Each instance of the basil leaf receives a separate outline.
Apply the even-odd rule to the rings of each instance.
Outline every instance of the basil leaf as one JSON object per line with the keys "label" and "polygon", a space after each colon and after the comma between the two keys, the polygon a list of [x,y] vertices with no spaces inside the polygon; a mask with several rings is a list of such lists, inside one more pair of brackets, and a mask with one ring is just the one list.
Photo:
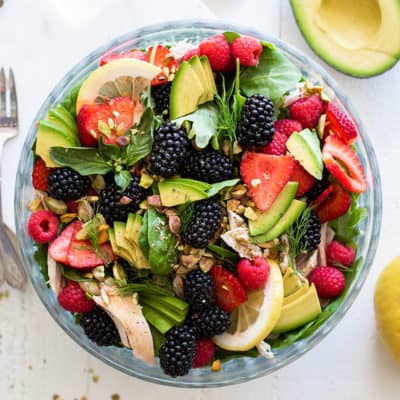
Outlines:
{"label": "basil leaf", "polygon": [[83,79],[72,88],[64,97],[60,104],[66,109],[74,116],[76,116],[76,103],[80,88],[81,88],[83,82],[86,78],[86,77]]}
{"label": "basil leaf", "polygon": [[130,183],[132,179],[131,173],[129,171],[123,170],[114,175],[114,180],[116,184],[120,189],[123,193],[126,190]]}
{"label": "basil leaf", "polygon": [[218,109],[215,104],[211,103],[207,103],[207,104],[200,106],[197,110],[192,113],[179,118],[173,121],[180,127],[186,121],[192,122],[191,128],[188,134],[189,139],[195,138],[195,142],[197,147],[201,149],[205,148],[209,143],[211,139],[217,135],[219,112],[218,114]]}
{"label": "basil leaf", "polygon": [[210,189],[208,191],[207,189],[207,194],[210,198],[211,197],[215,195],[220,191],[228,187],[232,187],[233,186],[239,182],[239,179],[237,178],[233,179],[232,179],[219,182],[212,184]]}
{"label": "basil leaf", "polygon": [[94,280],[87,278],[84,277],[75,270],[71,268],[69,268],[61,264],[58,264],[60,268],[62,275],[69,280],[76,282],[91,282]]}
{"label": "basil leaf", "polygon": [[65,148],[63,147],[52,147],[50,150],[50,155],[53,161],[62,166],[69,167],[84,176],[98,174],[104,175],[112,170],[111,166],[101,157],[98,150],[94,148],[78,147]]}
{"label": "basil leaf", "polygon": [[169,230],[168,225],[168,220],[166,216],[157,212],[154,208],[149,208],[147,212],[148,224],[148,230],[149,256],[148,258],[151,269],[154,274],[163,275],[169,274],[172,270],[172,266],[178,262],[178,255],[176,239]]}
{"label": "basil leaf", "polygon": [[131,167],[139,161],[149,155],[151,151],[153,142],[152,135],[148,134],[130,134],[130,142],[127,146],[123,148],[123,157],[126,161],[127,167]]}
{"label": "basil leaf", "polygon": [[246,96],[250,96],[256,94],[260,94],[269,97],[272,101],[276,101],[285,93],[296,86],[302,76],[300,71],[289,59],[276,49],[264,48],[258,66],[247,68],[241,75],[241,89]]}
{"label": "basil leaf", "polygon": [[148,212],[146,212],[143,217],[142,222],[142,224],[139,235],[139,245],[144,255],[148,260],[149,256],[149,252],[150,248],[148,238]]}
{"label": "basil leaf", "polygon": [[228,43],[231,44],[235,39],[240,37],[240,34],[239,34],[235,32],[226,31],[228,32],[224,32],[223,34]]}
{"label": "basil leaf", "polygon": [[103,159],[108,160],[116,160],[120,158],[121,158],[121,148],[118,146],[110,144],[105,144],[102,136],[100,136],[98,146],[99,154],[101,155]]}
{"label": "basil leaf", "polygon": [[49,279],[48,270],[48,264],[47,260],[48,254],[48,246],[46,245],[35,245],[36,248],[34,253],[34,257],[35,261],[39,264],[41,272],[46,283]]}

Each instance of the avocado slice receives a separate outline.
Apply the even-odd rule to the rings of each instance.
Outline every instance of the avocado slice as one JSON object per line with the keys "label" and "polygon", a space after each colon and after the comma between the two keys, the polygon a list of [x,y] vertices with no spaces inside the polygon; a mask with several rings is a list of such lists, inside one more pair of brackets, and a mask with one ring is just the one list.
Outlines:
{"label": "avocado slice", "polygon": [[313,320],[322,312],[318,296],[314,284],[311,284],[306,293],[289,303],[283,306],[280,318],[273,330],[273,333],[283,333],[297,328]]}
{"label": "avocado slice", "polygon": [[129,256],[127,260],[131,265],[136,266],[135,262],[134,249],[130,242],[126,240],[125,235],[126,224],[122,222],[116,221],[115,220],[113,226],[114,230],[115,240],[117,245],[119,249],[122,249],[125,254]]}
{"label": "avocado slice", "polygon": [[196,110],[199,104],[200,100],[204,95],[204,88],[197,73],[188,61],[183,61],[179,67],[175,77],[172,83],[170,95],[170,119],[173,120],[179,117],[189,114]]}
{"label": "avocado slice", "polygon": [[59,105],[55,108],[51,108],[48,112],[47,120],[54,123],[59,125],[61,129],[65,129],[72,136],[77,136],[77,125],[74,119],[70,113],[63,107],[64,106]]}
{"label": "avocado slice", "polygon": [[132,259],[131,258],[131,254],[125,249],[121,247],[119,247],[116,241],[116,236],[113,228],[109,228],[108,230],[108,234],[110,239],[111,246],[114,254],[118,255],[124,259],[130,263],[128,264],[134,265],[134,263]]}
{"label": "avocado slice", "polygon": [[200,57],[200,61],[203,67],[206,76],[208,81],[208,85],[211,90],[211,92],[213,96],[217,93],[217,89],[215,81],[213,72],[207,56],[203,55]]}
{"label": "avocado slice", "polygon": [[315,131],[311,131],[310,129],[305,129],[300,132],[294,132],[290,137],[286,143],[286,147],[293,156],[303,167],[309,174],[320,180],[322,179],[323,167],[322,155],[320,146],[320,142]]}
{"label": "avocado slice", "polygon": [[308,281],[305,281],[304,284],[293,293],[285,297],[284,296],[283,305],[284,305],[288,304],[294,301],[303,295],[308,291],[309,287]]}
{"label": "avocado slice", "polygon": [[207,193],[200,189],[194,187],[194,186],[182,183],[177,183],[172,180],[166,180],[158,183],[158,187],[161,199],[162,206],[169,207],[196,201],[208,198]]}
{"label": "avocado slice", "polygon": [[289,207],[295,197],[298,187],[298,182],[288,182],[276,199],[272,205],[266,212],[256,211],[256,219],[248,221],[249,228],[251,236],[259,235],[264,233],[271,229],[280,219],[285,213]]}
{"label": "avocado slice", "polygon": [[290,0],[293,13],[301,32],[308,43],[315,53],[335,68],[347,74],[358,77],[368,77],[379,74],[392,67],[400,59],[400,2],[396,0],[385,0],[365,2],[361,1],[333,0],[329,1],[313,0]]}
{"label": "avocado slice", "polygon": [[209,82],[207,75],[206,77],[206,72],[202,65],[202,64],[198,55],[194,55],[189,61],[189,63],[193,68],[198,76],[203,87],[203,94],[199,100],[199,104],[202,104],[209,101],[213,100],[213,91],[210,83]]}
{"label": "avocado slice", "polygon": [[285,213],[275,226],[265,233],[251,238],[251,242],[257,244],[266,242],[274,239],[278,237],[286,231],[299,217],[305,208],[307,204],[303,201],[298,200],[294,199],[291,204]]}
{"label": "avocado slice", "polygon": [[186,186],[191,186],[199,190],[205,191],[209,190],[212,186],[212,185],[206,182],[196,180],[188,178],[175,178],[171,179],[168,179],[168,181],[177,185],[181,185],[182,184]]}
{"label": "avocado slice", "polygon": [[172,309],[159,301],[158,297],[141,296],[140,299],[141,304],[151,307],[169,319],[175,323],[173,324],[179,324],[183,322],[186,316],[186,312],[182,312],[175,310],[177,309]]}
{"label": "avocado slice", "polygon": [[160,332],[164,334],[173,327],[175,326],[175,323],[172,321],[167,317],[158,311],[151,307],[145,304],[142,304],[142,311],[144,316],[146,320]]}
{"label": "avocado slice", "polygon": [[296,273],[290,266],[286,271],[283,277],[284,292],[284,296],[286,297],[291,295],[298,291],[298,290],[308,282],[301,278],[298,273]]}

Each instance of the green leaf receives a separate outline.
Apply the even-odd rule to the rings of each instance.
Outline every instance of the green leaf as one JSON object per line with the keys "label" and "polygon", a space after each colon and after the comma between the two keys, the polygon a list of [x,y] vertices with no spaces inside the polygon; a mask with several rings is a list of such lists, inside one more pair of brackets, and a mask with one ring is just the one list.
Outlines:
{"label": "green leaf", "polygon": [[60,267],[62,275],[67,279],[76,282],[91,282],[94,280],[92,279],[86,278],[80,274],[77,270],[70,268],[67,267],[61,264],[58,264]]}
{"label": "green leaf", "polygon": [[216,255],[222,260],[225,261],[227,260],[231,262],[236,264],[239,260],[240,258],[237,253],[233,252],[232,251],[222,247],[214,244],[209,244],[211,245],[208,245],[207,249]]}
{"label": "green leaf", "polygon": [[117,172],[114,176],[114,180],[116,184],[120,189],[123,193],[126,190],[130,183],[132,179],[131,173],[130,172],[126,170],[121,170],[123,171]]}
{"label": "green leaf", "polygon": [[250,96],[256,94],[260,94],[269,97],[272,101],[276,101],[287,91],[294,88],[301,78],[301,72],[296,66],[289,61],[287,57],[277,50],[265,47],[261,55],[258,66],[247,68],[241,75],[241,89],[246,96]]}
{"label": "green leaf", "polygon": [[250,357],[254,358],[259,356],[259,354],[256,348],[253,348],[249,350],[240,352],[234,351],[225,350],[219,347],[216,348],[215,356],[214,358],[225,362],[239,357]]}
{"label": "green leaf", "polygon": [[143,253],[148,260],[149,256],[149,252],[150,248],[148,238],[148,213],[146,212],[143,217],[142,221],[142,225],[139,234],[139,245]]}
{"label": "green leaf", "polygon": [[98,174],[104,175],[112,170],[111,166],[102,158],[97,149],[84,147],[73,147],[69,148],[59,147],[52,147],[50,150],[50,155],[53,161],[62,166],[71,168],[84,176]]}
{"label": "green leaf", "polygon": [[261,39],[260,42],[264,48],[273,49],[275,49],[275,46],[271,43]]}
{"label": "green leaf", "polygon": [[217,135],[218,121],[218,110],[214,103],[208,103],[200,106],[197,110],[192,113],[179,118],[173,121],[180,127],[186,121],[192,122],[192,125],[188,135],[190,139],[195,138],[196,146],[202,149],[206,147],[209,143],[212,138]]}
{"label": "green leaf", "polygon": [[235,185],[241,180],[237,178],[233,179],[232,179],[219,182],[212,184],[210,189],[208,191],[207,189],[207,194],[210,198],[211,197],[215,195],[220,191],[223,189],[234,186]]}
{"label": "green leaf", "polygon": [[74,116],[76,116],[76,103],[80,88],[81,88],[82,84],[86,78],[86,77],[83,79],[72,88],[64,97],[60,104],[66,109]]}
{"label": "green leaf", "polygon": [[177,210],[179,217],[181,221],[181,225],[180,232],[183,233],[185,232],[192,218],[194,210],[194,204],[193,202],[189,202],[178,206]]}
{"label": "green leaf", "polygon": [[46,245],[35,245],[36,248],[34,253],[34,257],[35,261],[39,264],[41,272],[46,283],[49,279],[48,270],[47,256],[48,258],[48,246]]}
{"label": "green leaf", "polygon": [[171,291],[152,284],[150,281],[144,281],[140,283],[125,283],[121,281],[114,281],[118,287],[118,293],[122,296],[130,296],[136,293],[140,293],[147,294],[151,296],[171,296]]}
{"label": "green leaf", "polygon": [[103,159],[108,161],[111,160],[117,160],[122,157],[121,156],[121,148],[118,146],[111,144],[105,144],[103,139],[104,138],[100,136],[98,145],[98,149],[99,153]]}
{"label": "green leaf", "polygon": [[155,356],[157,356],[159,355],[159,351],[166,339],[158,330],[150,325],[149,327],[152,335],[154,352]]}
{"label": "green leaf", "polygon": [[228,32],[224,32],[223,34],[228,43],[231,44],[235,39],[240,37],[240,34],[239,34],[235,32],[226,31]]}
{"label": "green leaf", "polygon": [[153,140],[151,134],[133,134],[133,132],[130,136],[130,142],[127,146],[123,148],[123,156],[125,160],[127,167],[130,167],[136,164],[136,163],[150,154],[152,147]]}

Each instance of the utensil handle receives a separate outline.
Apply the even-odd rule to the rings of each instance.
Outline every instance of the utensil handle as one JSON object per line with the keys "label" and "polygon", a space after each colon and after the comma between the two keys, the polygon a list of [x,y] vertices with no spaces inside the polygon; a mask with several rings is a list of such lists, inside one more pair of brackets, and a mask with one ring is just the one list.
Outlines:
{"label": "utensil handle", "polygon": [[13,287],[17,289],[22,289],[25,285],[27,279],[25,271],[18,253],[14,245],[11,240],[11,236],[15,235],[4,224],[0,224],[0,264],[4,271],[4,276],[8,284]]}

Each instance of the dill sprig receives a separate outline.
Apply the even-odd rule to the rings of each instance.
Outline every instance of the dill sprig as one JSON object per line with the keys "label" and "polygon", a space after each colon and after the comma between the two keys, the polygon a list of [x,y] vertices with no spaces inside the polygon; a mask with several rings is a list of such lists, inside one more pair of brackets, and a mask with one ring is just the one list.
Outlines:
{"label": "dill sprig", "polygon": [[194,210],[194,203],[186,203],[178,207],[178,212],[181,222],[181,230],[180,228],[181,234],[185,232],[192,218]]}
{"label": "dill sprig", "polygon": [[89,241],[95,250],[96,254],[96,255],[101,257],[103,256],[101,246],[100,248],[99,239],[99,227],[104,224],[106,224],[104,218],[101,214],[97,213],[94,217],[83,225],[83,226],[87,231],[87,233]]}

